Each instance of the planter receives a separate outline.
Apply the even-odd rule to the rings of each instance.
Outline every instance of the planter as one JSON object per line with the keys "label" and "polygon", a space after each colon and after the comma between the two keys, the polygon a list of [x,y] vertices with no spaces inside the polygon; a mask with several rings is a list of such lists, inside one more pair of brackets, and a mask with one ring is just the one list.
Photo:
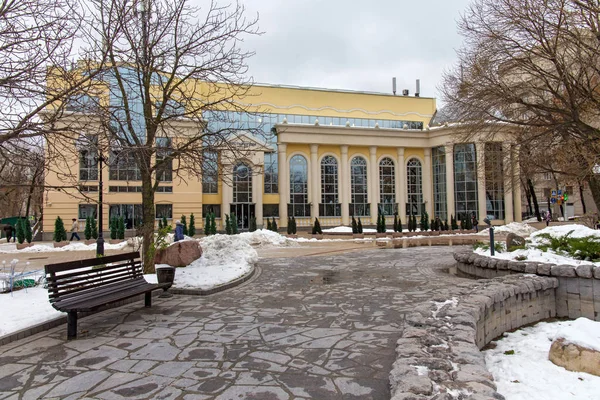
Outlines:
{"label": "planter", "polygon": [[17,243],[16,245],[16,249],[19,250],[20,250],[33,246],[33,244],[31,243],[21,243],[23,244]]}
{"label": "planter", "polygon": [[158,284],[164,284],[163,288],[163,293],[158,296],[162,298],[172,297],[173,295],[167,292],[172,285],[174,281],[175,271],[175,267],[167,266],[162,266],[156,269],[157,280]]}
{"label": "planter", "polygon": [[118,244],[124,241],[124,239],[110,239],[108,240],[109,244]]}
{"label": "planter", "polygon": [[403,237],[403,232],[394,232],[392,235],[393,238],[399,238]]}
{"label": "planter", "polygon": [[322,240],[323,238],[323,234],[312,234],[312,236],[311,234],[312,238],[319,240]]}
{"label": "planter", "polygon": [[87,245],[95,244],[96,242],[96,240],[92,239],[88,240],[86,240],[83,242]]}
{"label": "planter", "polygon": [[293,239],[297,239],[297,234],[288,234],[287,237]]}
{"label": "planter", "polygon": [[54,248],[60,248],[65,246],[69,244],[71,242],[67,241],[63,241],[59,242],[54,242]]}
{"label": "planter", "polygon": [[353,238],[356,239],[364,239],[364,234],[353,234]]}
{"label": "planter", "polygon": [[376,238],[384,238],[388,235],[385,233],[376,233]]}

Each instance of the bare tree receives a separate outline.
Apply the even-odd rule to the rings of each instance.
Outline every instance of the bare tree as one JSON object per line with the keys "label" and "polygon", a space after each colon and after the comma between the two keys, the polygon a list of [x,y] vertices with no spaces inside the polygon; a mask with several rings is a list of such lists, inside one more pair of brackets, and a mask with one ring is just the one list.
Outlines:
{"label": "bare tree", "polygon": [[[516,129],[515,141],[545,153],[546,162],[551,154],[557,157],[553,167],[545,163],[546,170],[561,170],[590,183],[596,205],[600,207],[600,178],[591,173],[600,153],[600,4],[595,0],[474,0],[459,22],[459,29],[465,40],[465,46],[458,52],[459,62],[454,69],[445,73],[441,90],[450,113],[466,126],[466,133],[479,131],[483,123],[489,128],[491,121],[504,130],[507,125]],[[577,171],[573,171],[572,157],[560,156],[562,152],[578,153]]]}
{"label": "bare tree", "polygon": [[161,181],[198,179],[206,151],[218,152],[222,164],[226,158],[237,159],[251,151],[244,143],[244,131],[232,116],[231,112],[251,112],[242,101],[253,83],[246,77],[247,69],[246,60],[253,54],[239,47],[245,36],[258,34],[256,18],[246,19],[244,7],[239,4],[221,6],[213,2],[204,9],[191,7],[187,0],[89,0],[87,10],[85,46],[82,52],[88,62],[81,63],[79,73],[84,76],[95,72],[99,78],[78,95],[70,98],[87,117],[88,126],[83,130],[78,117],[78,130],[93,135],[98,150],[106,154],[110,165],[126,165],[132,174],[117,179],[140,180],[142,189],[142,222],[139,228],[143,236],[144,271],[154,272],[154,257],[152,246],[154,240],[155,218],[154,197]]}

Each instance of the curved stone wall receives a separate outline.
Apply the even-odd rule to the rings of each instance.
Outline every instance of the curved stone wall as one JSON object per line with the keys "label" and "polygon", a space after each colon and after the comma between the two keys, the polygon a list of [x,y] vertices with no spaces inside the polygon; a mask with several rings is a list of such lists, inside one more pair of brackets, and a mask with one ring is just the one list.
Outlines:
{"label": "curved stone wall", "polygon": [[508,275],[485,280],[467,282],[446,290],[428,304],[417,308],[405,318],[403,333],[397,344],[397,359],[390,374],[393,400],[414,400],[429,399],[446,400],[463,398],[476,399],[504,399],[497,391],[492,376],[487,370],[481,348],[504,332],[557,315],[556,310],[556,291],[560,285],[556,277],[544,276],[507,274]]}

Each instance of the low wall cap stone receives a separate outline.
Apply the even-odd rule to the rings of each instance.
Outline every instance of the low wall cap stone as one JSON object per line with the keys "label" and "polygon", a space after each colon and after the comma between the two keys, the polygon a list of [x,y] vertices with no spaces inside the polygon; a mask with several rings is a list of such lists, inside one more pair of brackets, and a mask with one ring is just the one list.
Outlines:
{"label": "low wall cap stone", "polygon": [[593,277],[596,279],[600,279],[600,266],[594,266],[593,269]]}
{"label": "low wall cap stone", "polygon": [[537,265],[537,274],[541,275],[545,275],[550,276],[551,274],[551,270],[552,264],[540,263],[538,264]]}
{"label": "low wall cap stone", "polygon": [[576,275],[575,269],[574,266],[568,265],[555,265],[551,267],[551,276],[568,277],[575,277]]}
{"label": "low wall cap stone", "polygon": [[590,279],[593,277],[592,266],[590,265],[580,265],[575,268],[576,275],[580,277]]}

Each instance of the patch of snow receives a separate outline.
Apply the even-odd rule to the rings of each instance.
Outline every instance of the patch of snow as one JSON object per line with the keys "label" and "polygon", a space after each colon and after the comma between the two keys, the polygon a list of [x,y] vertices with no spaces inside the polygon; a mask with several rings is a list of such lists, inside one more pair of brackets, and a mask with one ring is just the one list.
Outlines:
{"label": "patch of snow", "polygon": [[492,257],[489,249],[485,250],[479,248],[473,251],[474,253],[494,258],[508,260],[516,260],[518,256],[525,262],[536,262],[560,265],[571,265],[575,266],[580,265],[600,265],[600,263],[581,260],[578,260],[557,254],[551,250],[544,252],[538,249],[529,248],[525,249],[519,249],[512,252],[495,252],[495,255]]}
{"label": "patch of snow", "polygon": [[49,302],[48,291],[42,287],[32,287],[15,291],[11,293],[6,293],[0,294],[0,308],[2,311],[2,316],[0,326],[0,337],[65,315],[67,315],[54,309]]}
{"label": "patch of snow", "polygon": [[[503,339],[494,342],[497,347],[483,352],[488,370],[492,373],[499,393],[505,396],[507,400],[562,400],[567,399],[590,400],[597,400],[600,383],[600,377],[585,373],[568,371],[561,367],[557,366],[548,360],[548,353],[552,342],[563,328],[572,327],[575,321],[562,321],[550,323],[541,322],[531,327],[523,328],[515,332],[505,334]],[[600,322],[590,322],[595,325],[593,331],[600,332]],[[515,351],[511,356],[503,353],[511,350]]]}
{"label": "patch of snow", "polygon": [[454,297],[451,299],[447,300],[443,302],[433,302],[436,306],[436,310],[431,312],[434,319],[437,319],[437,316],[441,309],[447,305],[451,305],[453,309],[454,308],[458,305],[458,298]]}
{"label": "patch of snow", "polygon": [[286,237],[276,232],[264,229],[260,229],[253,232],[244,232],[237,235],[242,240],[251,246],[260,248],[269,247],[290,247],[297,246],[297,243],[292,239]]}
{"label": "patch of snow", "polygon": [[538,237],[542,234],[547,234],[554,238],[564,236],[572,232],[568,237],[575,238],[592,237],[596,238],[600,240],[600,231],[598,230],[591,229],[586,226],[577,224],[571,224],[567,225],[560,225],[550,226],[540,230],[531,235],[530,239],[533,245],[545,241],[545,239]]}
{"label": "patch of snow", "polygon": [[[16,244],[13,243],[0,245],[0,253],[11,254],[11,253],[50,252],[75,251],[89,251],[96,250],[96,243],[88,245],[82,242],[72,242],[63,247],[54,248],[52,243],[46,243],[36,244],[30,247],[20,250],[16,250]],[[111,244],[107,242],[104,245],[105,250],[121,250],[127,246],[127,240],[116,244]]]}
{"label": "patch of snow", "polygon": [[586,318],[580,317],[573,321],[570,325],[562,327],[554,338],[563,338],[566,343],[574,344],[583,347],[592,349],[600,352],[600,323]]}
{"label": "patch of snow", "polygon": [[[513,233],[517,235],[525,237],[537,231],[534,227],[531,226],[526,223],[518,222],[512,222],[505,225],[498,226],[494,226],[494,233],[500,233],[504,234]],[[477,235],[484,236],[489,236],[489,229],[487,228],[477,233]]]}
{"label": "patch of snow", "polygon": [[426,366],[410,365],[415,368],[418,375],[421,376],[427,376],[429,371],[429,368]]}

